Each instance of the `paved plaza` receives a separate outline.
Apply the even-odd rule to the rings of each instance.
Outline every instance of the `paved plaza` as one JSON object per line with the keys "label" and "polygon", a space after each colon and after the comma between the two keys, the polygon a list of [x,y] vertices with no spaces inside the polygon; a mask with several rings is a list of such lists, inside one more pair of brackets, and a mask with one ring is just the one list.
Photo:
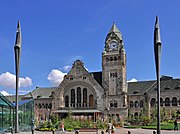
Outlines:
{"label": "paved plaza", "polygon": [[[115,134],[128,134],[128,131],[132,132],[130,133],[133,134],[153,134],[153,131],[155,130],[143,129],[133,129],[119,128],[121,129],[116,129]],[[180,130],[178,131],[172,131],[174,130],[169,131],[165,130],[161,130],[161,134],[180,134]],[[75,132],[64,132],[56,131],[55,134],[75,134]],[[49,132],[35,131],[34,134],[52,134],[52,132]],[[81,132],[78,134],[96,134],[96,132]],[[33,134],[30,132],[21,132],[18,134]],[[101,131],[98,131],[98,134],[101,134]],[[103,134],[107,134],[109,133],[105,133]],[[11,133],[6,133],[9,134]]]}

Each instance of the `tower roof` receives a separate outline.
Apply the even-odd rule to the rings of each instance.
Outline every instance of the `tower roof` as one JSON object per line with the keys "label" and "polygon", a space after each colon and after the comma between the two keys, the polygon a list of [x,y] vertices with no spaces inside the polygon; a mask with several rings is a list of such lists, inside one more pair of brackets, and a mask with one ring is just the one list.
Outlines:
{"label": "tower roof", "polygon": [[109,32],[108,31],[108,35],[112,33],[115,33],[122,41],[122,35],[118,28],[117,27],[114,21],[113,24]]}

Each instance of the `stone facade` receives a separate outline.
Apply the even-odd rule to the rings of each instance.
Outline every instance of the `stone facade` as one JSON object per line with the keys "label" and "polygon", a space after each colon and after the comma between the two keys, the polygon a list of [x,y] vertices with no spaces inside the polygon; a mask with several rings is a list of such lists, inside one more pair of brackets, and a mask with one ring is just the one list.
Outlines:
{"label": "stone facade", "polygon": [[[80,60],[76,60],[78,61],[75,61],[72,67],[72,68],[66,76],[64,76],[64,79],[59,86],[55,92],[53,93],[52,110],[55,113],[62,113],[60,112],[68,113],[69,110],[74,110],[74,113],[76,113],[76,109],[79,110],[86,110],[88,109],[90,113],[93,109],[94,111],[99,110],[99,112],[104,110],[104,100],[103,102],[104,93],[103,89],[99,84],[88,71],[84,68],[84,64]],[[77,111],[78,113],[80,112],[78,111]]]}
{"label": "stone facade", "polygon": [[102,55],[102,84],[104,89],[105,99],[105,107],[110,110],[109,113],[111,115],[117,115],[121,117],[119,118],[125,118],[127,115],[127,90],[126,71],[126,55],[123,42],[122,35],[118,28],[117,28],[115,24],[114,23],[107,35],[105,42],[105,49]]}
{"label": "stone facade", "polygon": [[[151,81],[144,81],[132,83],[129,83],[129,87],[128,90],[132,90],[128,93],[129,100],[128,98],[129,108],[129,109],[131,116],[138,116],[142,114],[142,113],[149,116],[155,116],[152,114],[155,109],[156,109],[157,105],[157,90],[156,81],[155,80]],[[162,112],[166,112],[168,114],[167,117],[170,118],[180,118],[179,116],[180,114],[180,79],[174,79],[171,77],[166,76],[162,76],[161,79],[160,86],[161,84],[160,103],[160,104]],[[174,117],[175,113],[177,117]]]}
{"label": "stone facade", "polygon": [[123,42],[121,33],[114,23],[113,23],[112,27],[107,35],[105,43],[105,49],[102,54],[102,71],[100,74],[103,80],[99,80],[93,76],[97,73],[90,73],[85,69],[82,61],[78,60],[73,63],[71,71],[66,75],[61,83],[53,94],[52,107],[52,112],[62,117],[66,114],[71,110],[74,115],[84,115],[83,111],[86,111],[86,113],[91,115],[95,118],[97,118],[93,115],[97,115],[103,117],[105,120],[109,116],[113,116],[124,119],[127,115],[128,108],[127,105],[127,92],[126,69],[126,55]]}

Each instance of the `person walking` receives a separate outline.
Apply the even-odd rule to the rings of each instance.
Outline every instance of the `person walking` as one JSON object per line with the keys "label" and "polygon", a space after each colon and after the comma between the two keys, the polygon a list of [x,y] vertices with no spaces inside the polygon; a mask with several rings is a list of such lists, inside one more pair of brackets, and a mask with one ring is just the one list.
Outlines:
{"label": "person walking", "polygon": [[62,122],[61,125],[62,132],[64,132],[64,122]]}
{"label": "person walking", "polygon": [[174,122],[174,130],[178,130],[178,124],[176,119]]}
{"label": "person walking", "polygon": [[108,124],[108,134],[111,134],[112,130],[112,125],[110,121]]}
{"label": "person walking", "polygon": [[114,125],[112,125],[112,134],[115,134],[115,131],[116,129]]}
{"label": "person walking", "polygon": [[59,127],[60,129],[60,131],[64,132],[64,122],[61,122]]}

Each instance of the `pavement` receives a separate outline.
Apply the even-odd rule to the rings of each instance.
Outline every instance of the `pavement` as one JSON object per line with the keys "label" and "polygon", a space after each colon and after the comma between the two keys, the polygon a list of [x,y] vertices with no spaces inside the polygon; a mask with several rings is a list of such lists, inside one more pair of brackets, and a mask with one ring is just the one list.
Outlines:
{"label": "pavement", "polygon": [[[116,128],[115,134],[128,134],[128,131],[132,132],[129,134],[153,134],[153,130],[154,131],[156,130],[144,129],[132,129],[122,128],[118,128],[117,130]],[[180,134],[180,130],[178,131],[172,131],[174,130],[169,131],[165,130],[161,130],[161,134]],[[53,133],[49,131],[35,131],[34,134],[53,134]],[[65,132],[55,131],[55,132],[54,134],[75,134],[75,132]],[[96,132],[81,132],[78,134],[97,134]],[[32,132],[20,132],[17,134],[32,134]],[[101,131],[103,130],[100,130],[99,129],[98,134],[101,134]],[[105,132],[104,134],[109,134]],[[8,134],[12,134],[10,133],[5,133]]]}

